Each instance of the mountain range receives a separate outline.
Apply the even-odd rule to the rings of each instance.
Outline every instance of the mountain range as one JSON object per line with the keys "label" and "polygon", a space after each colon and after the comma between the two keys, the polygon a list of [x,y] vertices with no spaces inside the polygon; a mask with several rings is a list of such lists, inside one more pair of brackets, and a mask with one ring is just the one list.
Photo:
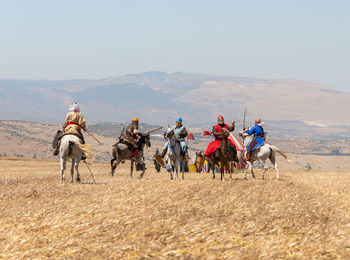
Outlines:
{"label": "mountain range", "polygon": [[350,118],[346,116],[346,111],[350,111],[350,93],[342,92],[321,84],[291,79],[261,79],[227,76],[220,76],[203,74],[151,72],[139,74],[131,74],[118,77],[95,80],[80,79],[55,81],[43,80],[28,80],[0,79],[0,120],[22,120],[46,123],[63,123],[69,104],[73,101],[79,102],[83,113],[88,122],[126,122],[137,115],[141,121],[153,125],[160,125],[173,124],[177,116],[182,116],[186,125],[193,127],[208,127],[215,123],[218,115],[222,114],[228,123],[234,119],[242,124],[243,112],[247,109],[247,125],[251,125],[256,118],[260,118],[275,125],[281,125],[281,122],[294,122],[293,126],[298,125],[308,127],[333,129],[335,126],[339,130],[350,125]]}

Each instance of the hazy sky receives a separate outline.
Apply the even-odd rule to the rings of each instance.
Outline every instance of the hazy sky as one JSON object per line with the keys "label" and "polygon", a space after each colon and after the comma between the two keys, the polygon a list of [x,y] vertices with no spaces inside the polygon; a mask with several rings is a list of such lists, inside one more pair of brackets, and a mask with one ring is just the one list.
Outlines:
{"label": "hazy sky", "polygon": [[294,78],[319,82],[340,89],[350,91],[350,1],[346,0],[276,0],[224,1],[186,0],[182,1],[150,0],[135,1],[79,0],[35,0],[0,0],[0,78],[46,79],[100,78],[157,70],[172,73],[178,71],[264,78]]}

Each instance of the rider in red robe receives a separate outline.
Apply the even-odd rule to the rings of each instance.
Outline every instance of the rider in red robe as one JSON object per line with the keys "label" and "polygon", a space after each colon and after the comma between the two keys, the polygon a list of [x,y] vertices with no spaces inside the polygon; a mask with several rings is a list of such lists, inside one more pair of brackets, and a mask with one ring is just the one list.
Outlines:
{"label": "rider in red robe", "polygon": [[[235,121],[232,122],[231,126],[228,126],[230,125],[224,123],[224,119],[223,116],[219,115],[218,118],[218,124],[214,126],[213,125],[213,130],[212,132],[215,138],[215,140],[210,143],[209,144],[206,150],[205,155],[205,156],[209,156],[215,152],[215,151],[221,147],[221,142],[223,138],[222,135],[222,128],[225,128],[230,132],[234,131],[235,127]],[[233,151],[234,156],[233,160],[238,162],[237,156],[237,152],[235,146],[231,140],[229,139],[230,146]]]}

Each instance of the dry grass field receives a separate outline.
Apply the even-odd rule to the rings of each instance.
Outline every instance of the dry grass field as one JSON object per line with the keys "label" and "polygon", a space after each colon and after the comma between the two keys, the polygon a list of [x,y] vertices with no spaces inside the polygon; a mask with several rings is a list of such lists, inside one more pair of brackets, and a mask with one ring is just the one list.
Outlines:
{"label": "dry grass field", "polygon": [[114,177],[110,177],[108,164],[90,165],[98,184],[92,184],[92,179],[85,165],[80,165],[82,184],[60,183],[59,163],[55,161],[1,159],[0,164],[0,258],[25,259],[51,258],[72,259],[143,259],[147,258],[196,259],[350,259],[350,172],[313,170],[308,172],[300,170],[281,170],[282,181],[275,181],[275,174],[271,169],[267,172],[265,180],[242,180],[243,173],[234,174],[234,179],[222,182],[218,179],[212,180],[211,175],[191,173],[186,174],[185,181],[170,181],[168,175],[163,172],[157,174],[150,163],[143,180],[129,178],[128,165],[123,165]]}

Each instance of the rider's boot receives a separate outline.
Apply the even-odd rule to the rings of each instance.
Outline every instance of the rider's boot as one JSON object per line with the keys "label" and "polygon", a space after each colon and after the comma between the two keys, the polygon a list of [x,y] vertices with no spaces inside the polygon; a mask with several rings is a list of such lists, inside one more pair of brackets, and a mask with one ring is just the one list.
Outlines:
{"label": "rider's boot", "polygon": [[56,146],[54,152],[53,150],[53,155],[56,156],[59,154],[60,141],[59,140]]}
{"label": "rider's boot", "polygon": [[85,154],[83,153],[81,157],[81,160],[86,160],[87,158]]}
{"label": "rider's boot", "polygon": [[186,145],[183,149],[184,156],[183,154],[184,158],[184,159],[189,160],[190,158],[188,154],[188,150]]}

